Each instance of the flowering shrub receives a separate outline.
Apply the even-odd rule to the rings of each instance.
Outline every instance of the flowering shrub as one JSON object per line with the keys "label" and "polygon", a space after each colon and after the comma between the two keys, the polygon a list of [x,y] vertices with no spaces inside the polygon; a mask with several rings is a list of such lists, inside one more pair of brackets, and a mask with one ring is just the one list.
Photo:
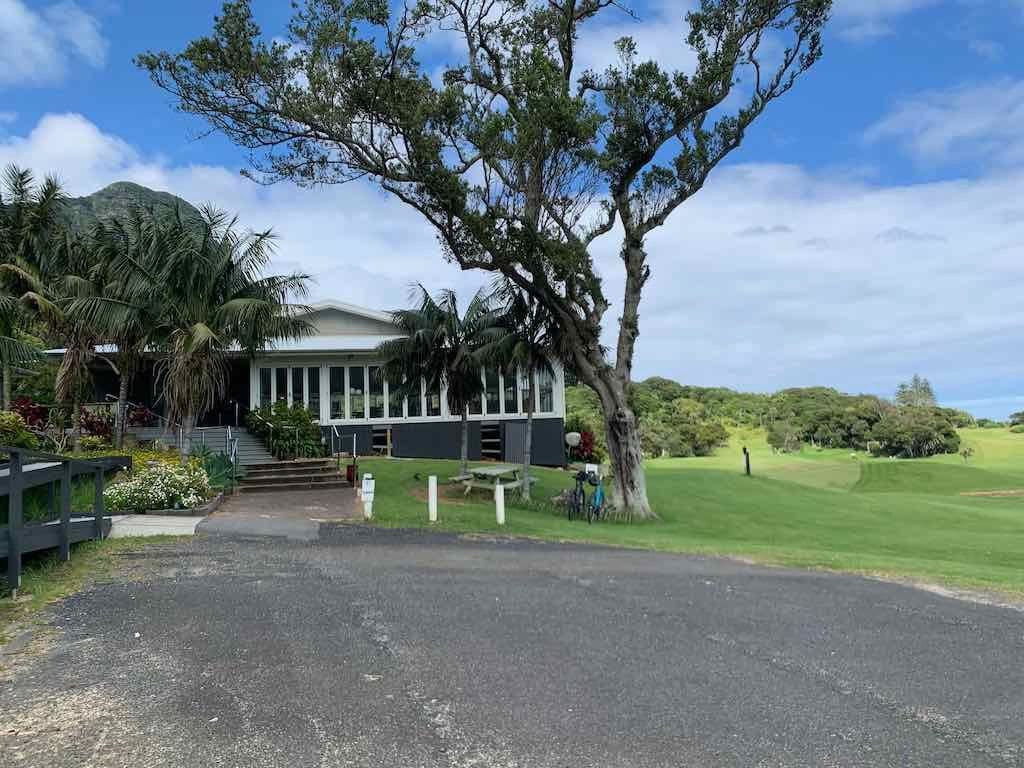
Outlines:
{"label": "flowering shrub", "polygon": [[205,503],[209,490],[207,475],[201,466],[191,464],[176,467],[161,463],[154,463],[139,469],[132,475],[113,483],[105,489],[104,495],[107,507],[117,510],[181,509],[193,508]]}
{"label": "flowering shrub", "polygon": [[20,415],[12,411],[0,411],[0,445],[5,445],[33,449],[38,448],[38,440],[28,429],[24,420]]}

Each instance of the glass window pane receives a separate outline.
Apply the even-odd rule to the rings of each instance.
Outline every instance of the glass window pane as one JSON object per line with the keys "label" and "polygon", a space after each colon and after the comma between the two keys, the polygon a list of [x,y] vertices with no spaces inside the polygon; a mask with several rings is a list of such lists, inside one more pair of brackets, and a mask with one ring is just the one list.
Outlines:
{"label": "glass window pane", "polygon": [[478,395],[470,399],[469,406],[469,415],[482,415],[482,407],[483,399],[482,394],[478,394]]}
{"label": "glass window pane", "polygon": [[437,417],[441,416],[441,395],[440,386],[436,385],[433,389],[427,391],[426,398],[426,415],[429,417]]}
{"label": "glass window pane", "polygon": [[329,371],[330,403],[330,418],[334,420],[346,419],[345,408],[345,369],[342,367],[331,367]]}
{"label": "glass window pane", "polygon": [[257,405],[266,405],[272,402],[272,373],[270,368],[259,368],[259,401]]}
{"label": "glass window pane", "polygon": [[[407,404],[407,413],[409,417],[420,417],[422,414],[422,397],[414,394],[408,397]],[[422,383],[420,389],[422,392]]]}
{"label": "glass window pane", "polygon": [[308,389],[308,407],[314,419],[320,419],[320,367],[307,367]]}
{"label": "glass window pane", "polygon": [[485,401],[487,414],[492,415],[500,414],[500,398],[499,375],[497,369],[487,369],[485,372]]}
{"label": "glass window pane", "polygon": [[276,385],[275,400],[279,402],[283,401],[287,403],[288,397],[287,393],[288,377],[288,368],[275,368],[275,383]]}
{"label": "glass window pane", "polygon": [[304,368],[291,368],[292,376],[292,406],[304,406]]}
{"label": "glass window pane", "polygon": [[516,387],[517,385],[517,373],[513,371],[504,373],[504,398],[505,414],[512,414],[518,413],[518,400]]}
{"label": "glass window pane", "polygon": [[393,388],[389,381],[388,392],[388,418],[403,418],[403,399],[399,391],[399,387],[395,386]]}
{"label": "glass window pane", "polygon": [[537,375],[539,400],[538,411],[544,413],[549,413],[554,411],[553,395],[553,379],[549,371],[540,370]]}
{"label": "glass window pane", "polygon": [[353,366],[348,369],[349,374],[350,418],[357,419],[365,418],[365,402],[364,369],[362,366]]}
{"label": "glass window pane", "polygon": [[369,387],[369,418],[385,418],[384,380],[379,366],[370,366],[368,370],[369,379],[368,383]]}

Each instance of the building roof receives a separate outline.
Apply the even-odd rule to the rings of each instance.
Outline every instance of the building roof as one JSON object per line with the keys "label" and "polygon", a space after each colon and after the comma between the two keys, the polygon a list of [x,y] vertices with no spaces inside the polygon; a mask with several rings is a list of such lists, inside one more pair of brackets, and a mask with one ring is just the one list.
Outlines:
{"label": "building roof", "polygon": [[393,314],[389,312],[376,310],[332,299],[328,299],[309,305],[312,312],[316,312],[328,309],[332,309],[351,314],[388,323],[394,323],[394,318]]}

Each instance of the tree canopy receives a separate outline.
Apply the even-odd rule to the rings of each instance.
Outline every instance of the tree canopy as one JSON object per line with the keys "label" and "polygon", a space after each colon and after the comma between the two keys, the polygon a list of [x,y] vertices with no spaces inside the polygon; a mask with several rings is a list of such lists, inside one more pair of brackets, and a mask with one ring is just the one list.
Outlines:
{"label": "tree canopy", "polygon": [[[637,423],[628,399],[643,288],[652,275],[645,239],[703,186],[713,169],[740,145],[747,129],[821,57],[821,32],[831,10],[831,0],[701,0],[679,31],[678,45],[693,52],[693,71],[673,71],[639,57],[636,42],[624,37],[608,52],[611,63],[603,71],[581,71],[577,47],[581,31],[629,8],[622,0],[424,0],[397,6],[384,0],[305,0],[297,3],[285,35],[267,38],[255,23],[248,0],[226,1],[210,35],[193,41],[180,53],[145,53],[137,59],[158,85],[173,94],[180,109],[201,117],[251,153],[254,175],[265,181],[287,180],[308,185],[372,179],[433,224],[448,257],[464,268],[499,272],[548,308],[570,342],[575,372],[599,397],[612,465],[616,505],[627,516],[650,517]],[[602,323],[612,305],[590,251],[596,240],[609,235],[619,238],[624,281],[614,353],[601,346]],[[424,52],[440,35],[457,42],[459,51],[439,78]]]}

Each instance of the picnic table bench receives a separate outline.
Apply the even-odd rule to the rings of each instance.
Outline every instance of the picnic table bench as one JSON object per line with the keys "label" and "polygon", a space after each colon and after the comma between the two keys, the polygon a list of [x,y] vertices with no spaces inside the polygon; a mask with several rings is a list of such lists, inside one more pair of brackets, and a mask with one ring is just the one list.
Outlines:
{"label": "picnic table bench", "polygon": [[[524,481],[519,477],[520,467],[516,465],[488,465],[477,467],[470,467],[467,475],[460,475],[453,479],[464,484],[466,496],[474,489],[493,490],[500,485],[507,489],[512,489],[522,487]],[[536,482],[536,478],[530,478],[530,483]]]}

